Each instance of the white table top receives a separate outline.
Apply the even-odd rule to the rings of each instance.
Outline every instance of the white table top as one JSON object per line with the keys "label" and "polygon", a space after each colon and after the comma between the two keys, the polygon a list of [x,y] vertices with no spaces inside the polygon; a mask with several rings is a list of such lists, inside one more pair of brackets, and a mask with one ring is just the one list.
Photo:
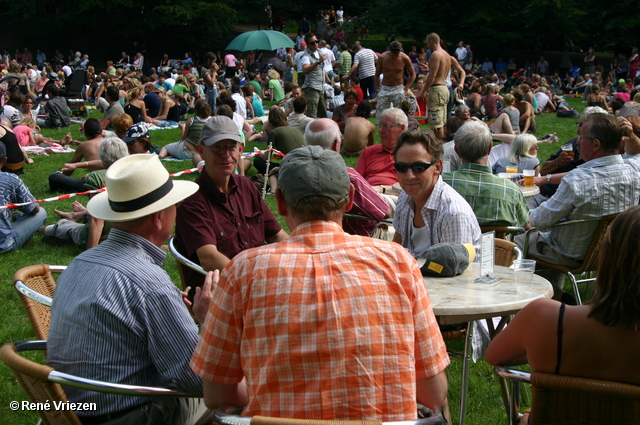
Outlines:
{"label": "white table top", "polygon": [[540,190],[538,186],[527,187],[522,185],[517,185],[518,187],[522,192],[525,197],[530,197],[536,195],[540,193]]}
{"label": "white table top", "polygon": [[479,277],[480,263],[474,263],[461,275],[449,278],[433,277],[423,277],[430,297],[434,313],[441,325],[459,323],[500,316],[504,316],[516,313],[533,300],[540,298],[551,298],[553,291],[551,284],[544,278],[534,275],[533,282],[528,290],[520,290],[516,293],[516,284],[513,270],[503,266],[494,266],[494,272],[491,276],[504,278],[496,282],[488,284],[484,283],[475,283],[474,280]]}

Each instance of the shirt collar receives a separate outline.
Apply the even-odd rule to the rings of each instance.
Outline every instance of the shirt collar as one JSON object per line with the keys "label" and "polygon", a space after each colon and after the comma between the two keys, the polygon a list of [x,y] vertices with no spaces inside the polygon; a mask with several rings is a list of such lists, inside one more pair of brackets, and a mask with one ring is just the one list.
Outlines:
{"label": "shirt collar", "polygon": [[577,168],[587,169],[591,168],[607,166],[618,164],[622,164],[624,162],[621,155],[617,154],[615,155],[610,155],[594,159],[593,159],[578,166]]}
{"label": "shirt collar", "polygon": [[467,171],[492,173],[492,168],[487,165],[480,164],[474,163],[463,163],[458,169],[458,171],[467,170]]}
{"label": "shirt collar", "polygon": [[117,243],[121,243],[129,245],[138,245],[150,258],[153,263],[161,267],[166,257],[166,252],[143,237],[136,234],[124,231],[116,228],[112,228],[109,233],[108,239],[109,239]]}
{"label": "shirt collar", "polygon": [[[213,201],[223,203],[227,203],[227,195],[219,190],[214,184],[208,174],[203,169],[196,181],[199,185],[201,190]],[[230,194],[236,193],[237,189],[237,184],[235,179],[239,176],[231,173],[229,184]]]}

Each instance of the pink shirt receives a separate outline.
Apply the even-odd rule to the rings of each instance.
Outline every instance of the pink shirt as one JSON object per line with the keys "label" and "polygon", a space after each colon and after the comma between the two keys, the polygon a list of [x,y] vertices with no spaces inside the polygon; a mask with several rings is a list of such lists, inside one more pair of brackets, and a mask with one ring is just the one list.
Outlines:
{"label": "pink shirt", "polygon": [[17,139],[19,144],[23,147],[28,145],[30,139],[29,134],[31,133],[32,129],[26,125],[19,125],[15,127],[14,126],[13,131]]}
{"label": "pink shirt", "polygon": [[234,55],[233,54],[229,54],[225,56],[226,67],[236,67],[236,59]]}

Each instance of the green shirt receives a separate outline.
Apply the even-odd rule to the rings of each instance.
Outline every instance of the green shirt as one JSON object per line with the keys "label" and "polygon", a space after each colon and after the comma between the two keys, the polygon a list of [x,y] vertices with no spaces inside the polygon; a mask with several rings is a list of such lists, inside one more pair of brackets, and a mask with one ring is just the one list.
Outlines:
{"label": "green shirt", "polygon": [[269,89],[273,89],[273,101],[277,101],[278,102],[284,99],[285,95],[279,80],[274,79],[270,79],[268,85]]}
{"label": "green shirt", "polygon": [[527,223],[529,210],[521,190],[511,181],[493,175],[489,166],[472,163],[463,163],[457,171],[442,174],[442,179],[459,193],[471,205],[480,225],[500,225],[523,226]]}
{"label": "green shirt", "polygon": [[189,93],[190,91],[190,89],[186,86],[182,84],[175,84],[172,89],[172,93],[175,93],[184,96],[185,93]]}
{"label": "green shirt", "polygon": [[346,75],[350,70],[352,66],[352,59],[351,55],[348,51],[344,50],[346,51],[341,52],[339,56],[338,63],[339,63],[338,72],[339,75]]}
{"label": "green shirt", "polygon": [[254,81],[249,81],[247,84],[253,85],[255,94],[256,94],[262,99],[263,95],[262,91],[262,87],[260,83],[258,81],[252,80]]}

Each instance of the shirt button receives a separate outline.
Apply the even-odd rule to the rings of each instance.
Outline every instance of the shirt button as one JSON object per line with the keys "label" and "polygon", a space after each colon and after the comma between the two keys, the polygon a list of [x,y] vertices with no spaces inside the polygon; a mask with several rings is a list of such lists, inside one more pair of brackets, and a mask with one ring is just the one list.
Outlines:
{"label": "shirt button", "polygon": [[224,232],[220,232],[220,236],[224,236]]}
{"label": "shirt button", "polygon": [[248,245],[248,242],[246,241],[242,242],[245,244],[243,245]]}

